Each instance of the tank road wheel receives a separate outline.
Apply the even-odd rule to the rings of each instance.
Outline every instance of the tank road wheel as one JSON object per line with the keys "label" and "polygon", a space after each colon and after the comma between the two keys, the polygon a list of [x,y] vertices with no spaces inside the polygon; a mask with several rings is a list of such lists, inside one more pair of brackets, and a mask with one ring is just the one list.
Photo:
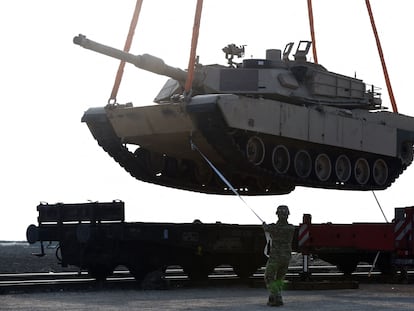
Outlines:
{"label": "tank road wheel", "polygon": [[350,177],[352,172],[351,167],[351,163],[349,159],[346,155],[340,155],[337,159],[335,163],[335,172],[337,179],[341,182],[346,182],[348,181]]}
{"label": "tank road wheel", "polygon": [[367,183],[369,179],[370,175],[370,168],[368,162],[365,158],[358,158],[356,162],[355,161],[354,172],[354,176],[356,181],[361,185],[363,185]]}
{"label": "tank road wheel", "polygon": [[320,154],[316,157],[315,162],[315,173],[317,177],[320,181],[327,181],[329,178],[331,174],[332,168],[331,162],[327,154]]}
{"label": "tank road wheel", "polygon": [[261,138],[260,138],[256,136],[251,136],[253,137],[250,137],[246,144],[246,154],[248,161],[255,165],[259,165],[263,162],[265,155],[265,146]]}
{"label": "tank road wheel", "polygon": [[299,150],[296,154],[294,160],[294,165],[295,171],[298,176],[302,178],[307,178],[310,174],[312,170],[312,162],[310,154],[307,151],[303,150]]}
{"label": "tank road wheel", "polygon": [[373,172],[372,172],[375,183],[380,186],[383,186],[386,182],[388,178],[388,167],[385,161],[381,159],[377,159],[374,163],[373,168]]}
{"label": "tank road wheel", "polygon": [[284,174],[288,171],[290,164],[290,155],[288,149],[283,145],[278,145],[273,149],[272,156],[272,163],[273,167],[278,174]]}

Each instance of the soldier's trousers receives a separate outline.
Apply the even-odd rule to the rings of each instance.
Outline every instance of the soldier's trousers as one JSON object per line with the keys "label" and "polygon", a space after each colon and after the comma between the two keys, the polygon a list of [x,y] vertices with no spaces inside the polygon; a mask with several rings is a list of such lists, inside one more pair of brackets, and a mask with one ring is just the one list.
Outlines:
{"label": "soldier's trousers", "polygon": [[276,297],[281,297],[281,292],[283,285],[283,281],[288,269],[290,258],[269,258],[266,267],[264,277],[265,284],[271,295],[273,295]]}

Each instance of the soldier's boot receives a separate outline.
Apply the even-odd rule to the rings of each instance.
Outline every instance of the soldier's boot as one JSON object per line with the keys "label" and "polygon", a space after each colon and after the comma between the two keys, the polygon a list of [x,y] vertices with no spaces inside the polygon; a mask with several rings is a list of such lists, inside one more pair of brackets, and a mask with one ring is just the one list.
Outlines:
{"label": "soldier's boot", "polygon": [[281,293],[277,294],[273,297],[276,297],[274,298],[274,302],[273,306],[282,306],[284,304],[282,298],[283,297],[279,294]]}
{"label": "soldier's boot", "polygon": [[272,307],[276,306],[276,296],[273,294],[272,293],[269,297],[269,300],[267,301],[267,305]]}
{"label": "soldier's boot", "polygon": [[275,302],[275,296],[272,294],[270,295],[269,296],[267,304],[269,306],[273,306]]}
{"label": "soldier's boot", "polygon": [[269,306],[282,306],[283,304],[282,297],[280,295],[276,294],[271,294],[269,297],[267,304]]}

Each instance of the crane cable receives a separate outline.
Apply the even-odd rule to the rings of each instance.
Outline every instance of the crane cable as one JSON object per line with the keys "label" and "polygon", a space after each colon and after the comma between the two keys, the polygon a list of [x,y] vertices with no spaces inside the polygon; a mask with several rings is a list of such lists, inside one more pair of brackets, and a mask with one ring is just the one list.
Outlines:
{"label": "crane cable", "polygon": [[[132,42],[136,27],[139,17],[143,1],[144,0],[137,0],[135,8],[132,19],[131,21],[129,30],[125,44],[124,49],[125,52],[129,52]],[[114,103],[116,103],[116,99],[122,78],[125,65],[125,61],[121,61],[119,65],[118,69],[111,94],[109,99],[108,102],[109,104]]]}

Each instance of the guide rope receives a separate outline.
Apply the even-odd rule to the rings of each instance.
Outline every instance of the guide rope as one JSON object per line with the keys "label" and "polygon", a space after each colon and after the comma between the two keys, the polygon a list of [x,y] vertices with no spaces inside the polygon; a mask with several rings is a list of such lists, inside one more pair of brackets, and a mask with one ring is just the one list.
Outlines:
{"label": "guide rope", "polygon": [[191,139],[190,142],[192,150],[196,150],[208,164],[216,174],[227,186],[244,204],[248,207],[261,222],[262,223],[264,223],[263,219],[254,211],[240,195],[238,192],[225,177],[212,163],[202,152],[194,143]]}

